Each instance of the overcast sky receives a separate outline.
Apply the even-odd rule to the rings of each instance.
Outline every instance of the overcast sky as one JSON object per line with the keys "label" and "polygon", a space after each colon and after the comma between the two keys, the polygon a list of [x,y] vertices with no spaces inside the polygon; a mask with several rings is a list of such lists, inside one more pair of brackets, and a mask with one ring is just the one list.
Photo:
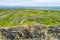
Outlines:
{"label": "overcast sky", "polygon": [[60,0],[0,0],[0,6],[60,6]]}

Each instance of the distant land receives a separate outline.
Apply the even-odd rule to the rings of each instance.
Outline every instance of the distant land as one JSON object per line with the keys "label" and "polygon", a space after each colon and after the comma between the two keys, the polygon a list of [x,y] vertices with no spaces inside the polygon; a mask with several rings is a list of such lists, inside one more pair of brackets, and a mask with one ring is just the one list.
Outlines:
{"label": "distant land", "polygon": [[60,10],[60,6],[37,6],[35,7],[31,6],[33,7],[27,6],[0,6],[0,9],[34,9],[45,10]]}

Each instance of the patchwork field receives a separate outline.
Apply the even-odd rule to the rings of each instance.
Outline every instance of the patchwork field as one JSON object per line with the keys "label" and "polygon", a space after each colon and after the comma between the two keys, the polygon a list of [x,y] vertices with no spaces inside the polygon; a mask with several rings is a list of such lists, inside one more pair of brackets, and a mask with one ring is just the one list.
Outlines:
{"label": "patchwork field", "polygon": [[11,10],[7,9],[9,10],[0,10],[0,27],[9,27],[20,26],[22,24],[26,24],[24,25],[28,24],[26,25],[31,24],[36,24],[40,23],[44,25],[51,25],[60,24],[60,11],[47,10],[39,10],[27,9],[9,9]]}

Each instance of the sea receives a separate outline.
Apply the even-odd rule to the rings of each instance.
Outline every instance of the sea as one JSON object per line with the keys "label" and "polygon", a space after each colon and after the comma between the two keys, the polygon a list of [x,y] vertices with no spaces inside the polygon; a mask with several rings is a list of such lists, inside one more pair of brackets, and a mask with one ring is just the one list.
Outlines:
{"label": "sea", "polygon": [[0,6],[0,9],[33,9],[44,10],[56,10],[60,11],[60,6],[38,6],[34,7],[26,6]]}

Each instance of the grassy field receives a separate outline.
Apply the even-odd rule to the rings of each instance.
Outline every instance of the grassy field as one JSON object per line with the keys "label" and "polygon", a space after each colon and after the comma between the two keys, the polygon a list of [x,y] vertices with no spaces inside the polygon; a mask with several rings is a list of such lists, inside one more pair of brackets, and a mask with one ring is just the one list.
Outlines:
{"label": "grassy field", "polygon": [[16,26],[20,26],[22,24],[29,24],[33,23],[36,24],[41,23],[45,25],[49,25],[60,24],[60,11],[47,10],[39,10],[27,9],[13,9],[15,10],[11,9],[9,10],[0,10],[0,27],[8,27],[12,26],[10,27]]}

